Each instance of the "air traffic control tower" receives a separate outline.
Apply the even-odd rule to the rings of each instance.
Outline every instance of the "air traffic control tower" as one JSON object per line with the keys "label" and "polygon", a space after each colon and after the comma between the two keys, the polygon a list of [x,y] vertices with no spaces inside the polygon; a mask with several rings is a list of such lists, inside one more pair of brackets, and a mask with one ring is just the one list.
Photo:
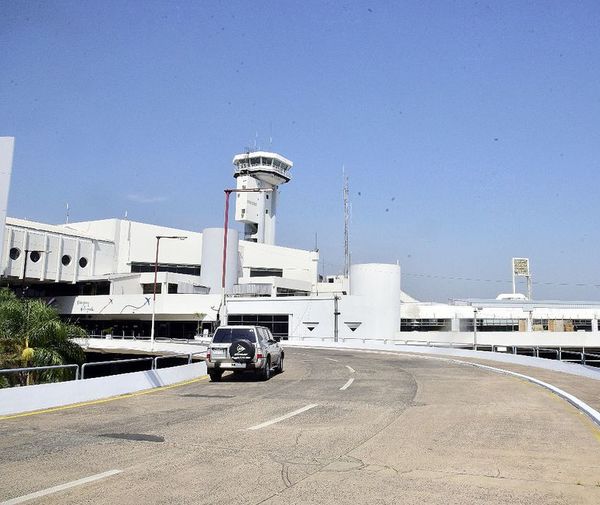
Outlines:
{"label": "air traffic control tower", "polygon": [[274,245],[275,241],[277,194],[278,186],[291,180],[290,168],[294,165],[291,161],[276,153],[261,151],[255,151],[237,155],[232,159],[235,167],[234,176],[237,181],[237,189],[258,190],[251,192],[236,192],[236,207],[235,220],[245,224],[244,233],[244,240]]}

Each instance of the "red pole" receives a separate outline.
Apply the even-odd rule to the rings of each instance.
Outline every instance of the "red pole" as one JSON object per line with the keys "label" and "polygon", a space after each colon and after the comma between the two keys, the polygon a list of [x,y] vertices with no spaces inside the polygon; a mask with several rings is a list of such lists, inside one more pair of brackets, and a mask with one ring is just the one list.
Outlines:
{"label": "red pole", "polygon": [[229,213],[229,202],[231,190],[225,190],[225,204],[224,227],[223,248],[222,279],[222,284],[223,294],[225,291],[226,266],[227,248],[228,227]]}

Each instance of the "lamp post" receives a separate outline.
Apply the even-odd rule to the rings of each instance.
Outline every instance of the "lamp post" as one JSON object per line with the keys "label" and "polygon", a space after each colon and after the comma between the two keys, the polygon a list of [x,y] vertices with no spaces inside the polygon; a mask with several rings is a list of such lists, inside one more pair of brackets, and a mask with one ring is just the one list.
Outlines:
{"label": "lamp post", "polygon": [[473,307],[474,314],[473,317],[473,346],[474,350],[477,350],[477,315],[480,310],[482,310],[482,307]]}
{"label": "lamp post", "polygon": [[221,325],[227,324],[226,301],[225,285],[226,281],[226,270],[227,248],[229,213],[229,202],[231,193],[254,192],[271,192],[274,190],[270,188],[257,188],[241,189],[224,189],[225,195],[224,224],[223,243],[222,266],[222,295],[221,306],[219,312],[219,319]]}
{"label": "lamp post", "polygon": [[185,236],[162,236],[158,235],[160,236],[156,236],[156,245],[155,266],[154,271],[153,294],[152,312],[151,333],[150,339],[151,341],[151,351],[155,350],[154,349],[155,331],[155,315],[156,293],[157,277],[158,267],[159,249],[160,239],[173,239],[184,240],[188,238]]}

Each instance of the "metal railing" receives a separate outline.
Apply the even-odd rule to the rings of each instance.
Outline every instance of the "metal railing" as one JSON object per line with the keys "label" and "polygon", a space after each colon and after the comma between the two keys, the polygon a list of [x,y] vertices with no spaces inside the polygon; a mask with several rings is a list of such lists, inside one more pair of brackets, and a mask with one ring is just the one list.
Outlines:
{"label": "metal railing", "polygon": [[85,372],[88,367],[105,365],[122,364],[136,362],[147,361],[151,361],[149,371],[158,369],[158,364],[159,360],[169,358],[180,357],[187,358],[187,364],[193,363],[193,357],[203,355],[206,351],[196,351],[198,352],[174,354],[152,357],[152,356],[137,358],[103,361],[83,363],[81,366],[77,364],[55,365],[49,366],[29,367],[6,369],[0,369],[0,374],[10,374],[26,372],[36,372],[46,370],[75,368],[75,373],[74,380],[85,379]]}
{"label": "metal railing", "polygon": [[[94,338],[112,340],[135,340],[146,341],[150,340],[150,335],[118,335],[120,334],[102,335],[91,334],[86,337],[82,338]],[[155,337],[155,341],[159,341],[179,343],[185,343],[193,345],[205,345],[205,343],[200,340],[193,337],[189,338],[167,337]]]}
{"label": "metal railing", "polygon": [[[561,346],[557,348],[535,346],[517,345],[507,345],[483,343],[476,344],[425,340],[399,339],[366,338],[362,337],[340,337],[339,342],[344,343],[348,341],[359,341],[364,344],[368,342],[378,342],[386,344],[420,346],[425,347],[476,350],[487,352],[501,352],[505,353],[509,352],[515,355],[522,354],[544,359],[544,354],[552,354],[556,360],[564,362],[570,362],[593,366],[600,367],[600,354],[586,351],[584,346],[580,350],[566,349]],[[323,342],[334,342],[333,337],[301,336],[297,338],[301,341],[310,340],[315,340]],[[566,358],[562,355],[573,356]]]}
{"label": "metal railing", "polygon": [[187,364],[191,364],[193,360],[193,355],[200,355],[205,353],[203,352],[195,352],[193,353],[184,353],[174,354],[159,356],[154,357],[153,362],[153,368],[154,370],[158,369],[158,364],[159,360],[174,358],[183,357],[187,358]]}
{"label": "metal railing", "polygon": [[93,366],[105,365],[126,363],[146,361],[150,360],[150,370],[154,369],[153,368],[153,363],[154,357],[144,357],[142,358],[136,358],[120,360],[115,360],[94,362],[84,363],[81,367],[81,379],[85,379],[85,371],[86,367]]}
{"label": "metal railing", "polygon": [[75,364],[68,364],[66,365],[55,365],[47,366],[31,367],[27,367],[11,369],[0,369],[0,374],[6,374],[24,372],[47,370],[58,369],[71,368],[75,368],[75,376],[74,380],[79,380],[79,365]]}

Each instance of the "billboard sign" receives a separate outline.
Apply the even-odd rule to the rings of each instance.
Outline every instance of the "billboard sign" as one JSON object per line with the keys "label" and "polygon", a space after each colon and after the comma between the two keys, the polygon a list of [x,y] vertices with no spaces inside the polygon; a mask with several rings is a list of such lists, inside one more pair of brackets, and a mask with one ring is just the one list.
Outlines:
{"label": "billboard sign", "polygon": [[528,277],[530,276],[529,263],[529,258],[512,258],[513,268],[513,274],[516,276],[521,276]]}

